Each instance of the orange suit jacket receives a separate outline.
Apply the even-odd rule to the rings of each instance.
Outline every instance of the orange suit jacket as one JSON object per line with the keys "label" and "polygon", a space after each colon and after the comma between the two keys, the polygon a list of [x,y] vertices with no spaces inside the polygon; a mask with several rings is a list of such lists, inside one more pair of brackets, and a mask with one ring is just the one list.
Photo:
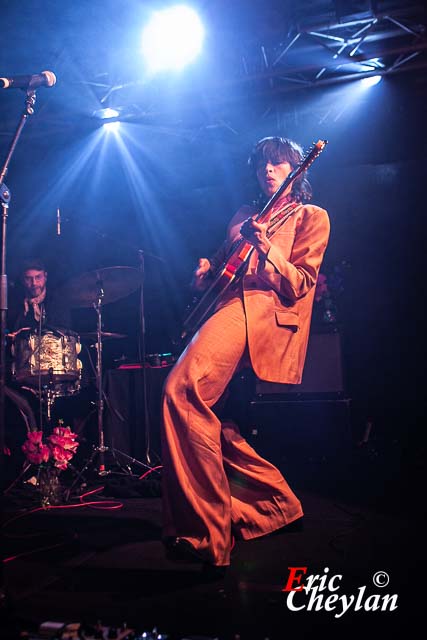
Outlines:
{"label": "orange suit jacket", "polygon": [[[272,245],[266,257],[259,257],[255,251],[242,282],[244,308],[247,322],[248,347],[251,364],[258,378],[272,382],[296,384],[301,382],[308,341],[316,281],[328,241],[330,229],[329,217],[325,210],[314,205],[300,205],[270,240]],[[242,222],[255,213],[253,207],[243,206],[235,215],[229,224],[226,243],[222,249],[226,249],[239,233]],[[218,307],[223,306],[238,294],[230,290]]]}

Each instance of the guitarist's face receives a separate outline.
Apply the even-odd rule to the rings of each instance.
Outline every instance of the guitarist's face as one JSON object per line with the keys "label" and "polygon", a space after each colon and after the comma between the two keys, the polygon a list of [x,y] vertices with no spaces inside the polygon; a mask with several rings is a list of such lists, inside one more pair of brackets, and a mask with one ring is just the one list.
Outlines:
{"label": "guitarist's face", "polygon": [[[292,171],[291,165],[287,162],[282,162],[278,164],[274,164],[270,162],[263,162],[257,166],[257,178],[260,186],[265,195],[271,197],[277,190],[283,182]],[[284,195],[286,195],[292,190],[292,185],[290,185]]]}

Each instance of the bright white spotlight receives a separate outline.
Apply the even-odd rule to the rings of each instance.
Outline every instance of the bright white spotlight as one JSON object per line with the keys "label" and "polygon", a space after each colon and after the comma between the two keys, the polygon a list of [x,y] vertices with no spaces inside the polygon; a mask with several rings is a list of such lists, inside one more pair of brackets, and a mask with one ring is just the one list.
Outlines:
{"label": "bright white spotlight", "polygon": [[364,78],[360,80],[361,85],[365,88],[368,88],[374,86],[380,82],[383,76],[379,75],[374,75],[376,76],[372,76]]}
{"label": "bright white spotlight", "polygon": [[111,109],[111,107],[107,107],[104,109],[97,109],[99,110],[93,112],[94,117],[103,120],[110,118],[118,118],[116,117],[120,115],[120,112],[115,109]]}
{"label": "bright white spotlight", "polygon": [[118,121],[110,121],[112,122],[107,122],[102,125],[102,127],[105,131],[109,133],[111,132],[115,133],[119,130],[120,126],[120,122]]}
{"label": "bright white spotlight", "polygon": [[155,12],[143,32],[142,39],[142,50],[149,72],[155,72],[168,69],[179,70],[192,61],[201,52],[204,36],[204,29],[200,19],[192,8],[182,5],[178,5],[161,11]]}

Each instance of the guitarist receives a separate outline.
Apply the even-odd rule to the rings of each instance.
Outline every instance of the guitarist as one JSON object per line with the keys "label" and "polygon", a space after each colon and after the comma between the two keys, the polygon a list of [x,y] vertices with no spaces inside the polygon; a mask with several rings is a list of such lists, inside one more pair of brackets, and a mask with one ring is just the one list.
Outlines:
{"label": "guitarist", "polygon": [[[194,287],[201,291],[208,285],[214,271],[227,254],[227,250],[239,234],[254,248],[245,274],[238,283],[227,290],[177,362],[166,381],[163,400],[163,423],[162,436],[164,541],[168,558],[175,561],[196,561],[215,574],[222,574],[229,563],[232,535],[246,540],[268,534],[302,517],[301,504],[279,471],[255,452],[241,436],[236,425],[231,423],[222,424],[212,409],[224,392],[233,375],[243,366],[249,364],[260,379],[273,382],[298,384],[301,380],[307,345],[316,281],[329,237],[329,220],[326,210],[303,203],[311,197],[311,187],[302,172],[283,192],[270,211],[268,220],[261,223],[252,220],[257,212],[254,207],[242,206],[229,223],[226,243],[212,260],[201,258],[194,275]],[[257,143],[249,160],[249,164],[264,195],[270,198],[302,160],[302,150],[296,143],[280,137],[267,137]],[[287,208],[293,212],[276,233],[269,237],[268,229],[274,216]]]}

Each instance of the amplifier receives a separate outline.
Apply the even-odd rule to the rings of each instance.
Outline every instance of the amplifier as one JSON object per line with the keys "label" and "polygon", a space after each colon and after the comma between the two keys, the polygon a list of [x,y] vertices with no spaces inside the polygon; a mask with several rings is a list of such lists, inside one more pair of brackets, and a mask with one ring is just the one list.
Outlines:
{"label": "amplifier", "polygon": [[256,391],[258,395],[281,394],[295,395],[304,394],[316,395],[321,394],[341,396],[344,392],[344,381],[341,350],[341,338],[338,332],[314,333],[310,335],[302,381],[300,384],[283,384],[267,382],[259,380],[256,381]]}
{"label": "amplifier", "polygon": [[262,455],[282,469],[284,464],[297,467],[296,471],[304,477],[306,470],[299,471],[302,461],[321,461],[325,460],[338,462],[347,460],[352,449],[351,416],[351,399],[317,400],[304,398],[299,401],[278,395],[260,398],[251,402],[249,412],[250,427],[247,436],[248,441]]}

